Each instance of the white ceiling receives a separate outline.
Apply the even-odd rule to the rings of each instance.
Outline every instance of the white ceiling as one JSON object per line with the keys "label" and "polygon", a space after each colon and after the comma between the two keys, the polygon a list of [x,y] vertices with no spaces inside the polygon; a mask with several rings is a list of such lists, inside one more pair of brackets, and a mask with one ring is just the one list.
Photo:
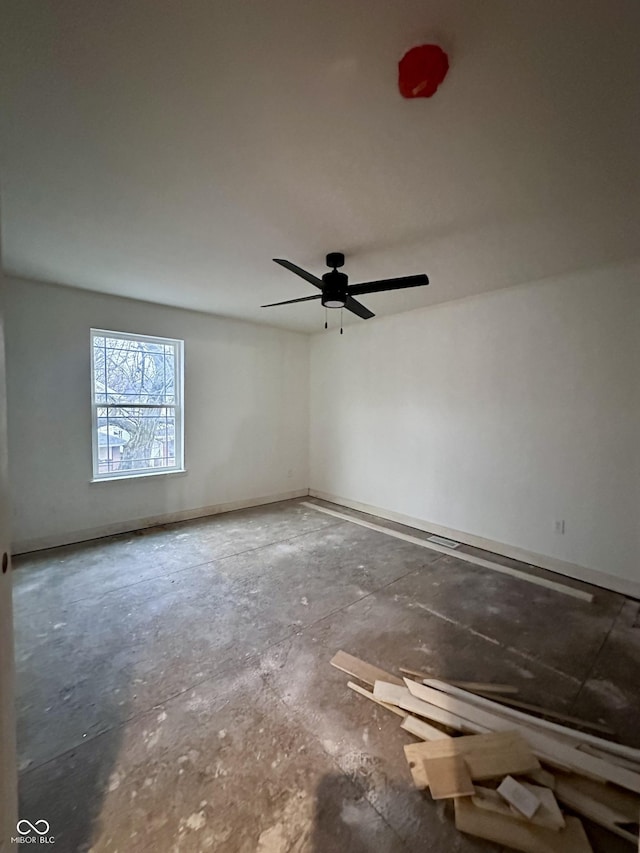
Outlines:
{"label": "white ceiling", "polygon": [[[271,262],[283,256],[321,275],[326,251],[345,251],[351,282],[427,271],[430,287],[362,299],[378,316],[637,255],[640,217],[640,4],[635,0],[216,0],[3,0],[2,74],[3,236],[5,269],[13,274],[309,331],[321,330],[325,315],[317,303],[261,310],[260,303],[311,295],[314,288]],[[397,62],[408,48],[434,40],[450,52],[450,73],[433,99],[402,100],[397,88]]]}

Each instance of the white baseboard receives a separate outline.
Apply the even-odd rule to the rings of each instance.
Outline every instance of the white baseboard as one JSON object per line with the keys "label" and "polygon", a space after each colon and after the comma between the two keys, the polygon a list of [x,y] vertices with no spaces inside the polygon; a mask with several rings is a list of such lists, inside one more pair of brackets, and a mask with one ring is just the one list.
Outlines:
{"label": "white baseboard", "polygon": [[[525,571],[474,555],[468,553],[462,549],[454,551],[456,559],[516,578],[521,581],[544,587],[569,596],[591,603],[593,599],[593,593],[584,589],[580,586],[550,579],[546,576],[541,576],[530,571]],[[419,537],[386,525],[378,524],[354,515],[337,511],[324,505],[309,501],[302,501],[301,505],[350,523],[374,530],[381,533],[448,556],[452,555],[452,549],[432,541],[437,537]]]}
{"label": "white baseboard", "polygon": [[61,546],[143,529],[160,525],[206,517],[236,510],[260,506],[282,501],[308,496],[308,489],[299,489],[293,491],[213,505],[150,517],[135,519],[103,526],[44,537],[18,541],[13,544],[12,551],[14,556]]}
{"label": "white baseboard", "polygon": [[462,543],[552,571],[558,574],[595,585],[640,600],[640,582],[617,577],[606,573],[468,533],[382,508],[314,489],[299,489],[293,491],[235,501],[122,522],[67,533],[16,541],[13,545],[12,552],[14,556],[156,526],[210,516],[241,509],[250,508],[286,500],[309,496],[420,530],[446,537]]}
{"label": "white baseboard", "polygon": [[548,570],[553,572],[634,598],[640,599],[640,582],[614,576],[606,573],[495,541],[476,535],[457,530],[392,511],[314,489],[309,489],[309,495],[328,502],[434,534],[446,537],[462,543]]}

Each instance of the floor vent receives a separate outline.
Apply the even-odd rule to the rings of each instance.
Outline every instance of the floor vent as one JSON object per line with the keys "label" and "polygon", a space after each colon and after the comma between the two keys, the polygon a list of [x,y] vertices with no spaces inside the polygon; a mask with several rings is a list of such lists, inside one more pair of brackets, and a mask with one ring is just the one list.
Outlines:
{"label": "floor vent", "polygon": [[428,537],[427,541],[449,548],[454,549],[459,547],[461,543],[442,537],[435,535],[433,535]]}

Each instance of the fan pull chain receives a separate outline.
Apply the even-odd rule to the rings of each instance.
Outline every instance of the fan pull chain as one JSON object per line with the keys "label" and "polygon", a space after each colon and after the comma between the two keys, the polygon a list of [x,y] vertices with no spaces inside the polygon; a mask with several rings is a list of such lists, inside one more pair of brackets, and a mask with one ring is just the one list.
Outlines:
{"label": "fan pull chain", "polygon": [[324,325],[325,331],[328,327],[328,315],[326,305],[325,308],[325,321]]}
{"label": "fan pull chain", "polygon": [[340,324],[340,333],[342,336],[343,332],[343,310],[341,307]]}

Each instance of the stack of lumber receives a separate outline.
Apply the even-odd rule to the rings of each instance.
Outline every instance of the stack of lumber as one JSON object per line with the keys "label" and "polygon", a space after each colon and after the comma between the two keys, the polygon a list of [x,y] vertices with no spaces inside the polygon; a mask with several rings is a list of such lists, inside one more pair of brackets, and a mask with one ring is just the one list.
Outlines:
{"label": "stack of lumber", "polygon": [[516,689],[507,685],[471,683],[430,678],[411,670],[401,669],[402,677],[387,672],[340,650],[330,663],[362,683],[348,682],[348,688],[402,718],[400,727],[419,740],[403,747],[414,785],[436,800],[453,800],[457,830],[526,853],[589,853],[592,849],[580,818],[584,817],[637,846],[640,811],[640,751],[590,732],[613,734],[608,728],[514,700]]}

